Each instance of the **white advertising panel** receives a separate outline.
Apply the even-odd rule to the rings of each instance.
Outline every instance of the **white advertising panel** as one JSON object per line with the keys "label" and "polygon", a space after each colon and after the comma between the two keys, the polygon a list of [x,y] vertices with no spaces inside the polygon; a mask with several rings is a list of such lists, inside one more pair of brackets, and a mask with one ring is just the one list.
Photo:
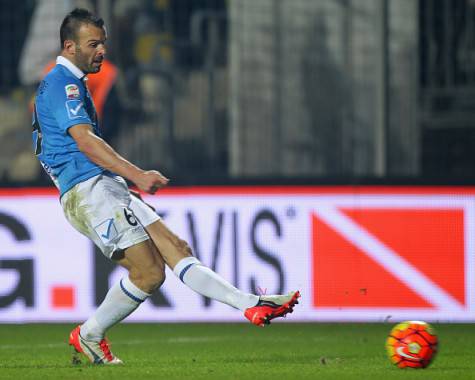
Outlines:
{"label": "white advertising panel", "polygon": [[[292,321],[378,321],[408,319],[447,321],[475,321],[475,188],[399,187],[343,187],[225,187],[169,189],[144,198],[154,206],[170,228],[187,241],[200,260],[243,291],[275,293],[299,289],[302,294],[301,302],[288,319]],[[0,322],[79,321],[86,319],[100,303],[109,287],[127,273],[113,265],[94,248],[91,242],[72,228],[64,217],[55,190],[45,189],[0,190]],[[167,279],[163,287],[130,316],[126,321],[243,321],[242,312],[195,294],[179,281],[171,271],[167,271]]]}

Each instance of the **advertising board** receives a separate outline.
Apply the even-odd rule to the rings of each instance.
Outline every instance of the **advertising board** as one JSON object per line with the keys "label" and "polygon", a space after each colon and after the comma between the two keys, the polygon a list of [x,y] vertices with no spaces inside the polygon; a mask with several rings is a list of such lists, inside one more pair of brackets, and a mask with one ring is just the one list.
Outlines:
{"label": "advertising board", "polygon": [[[209,187],[171,188],[144,198],[155,207],[167,225],[189,243],[198,259],[245,292],[274,294],[299,289],[303,295],[289,321],[380,321],[410,319],[433,321],[475,321],[475,187],[303,187]],[[109,287],[127,273],[123,269],[113,265],[98,252],[89,240],[73,229],[63,216],[56,191],[52,189],[0,190],[0,322],[80,321],[86,319],[103,299]],[[242,312],[193,293],[176,278],[172,271],[167,270],[167,279],[162,287],[126,321],[243,321]]]}

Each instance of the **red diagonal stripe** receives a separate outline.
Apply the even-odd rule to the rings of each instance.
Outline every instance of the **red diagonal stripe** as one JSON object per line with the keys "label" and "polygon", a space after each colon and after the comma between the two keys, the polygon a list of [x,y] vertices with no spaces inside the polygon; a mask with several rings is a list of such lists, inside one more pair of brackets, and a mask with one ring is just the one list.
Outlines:
{"label": "red diagonal stripe", "polygon": [[410,263],[463,305],[467,304],[465,301],[464,212],[460,209],[413,209],[344,209],[343,212]]}
{"label": "red diagonal stripe", "polygon": [[321,220],[316,215],[312,215],[312,235],[313,265],[314,303],[315,307],[417,307],[432,308],[432,306],[395,277],[338,233]]}

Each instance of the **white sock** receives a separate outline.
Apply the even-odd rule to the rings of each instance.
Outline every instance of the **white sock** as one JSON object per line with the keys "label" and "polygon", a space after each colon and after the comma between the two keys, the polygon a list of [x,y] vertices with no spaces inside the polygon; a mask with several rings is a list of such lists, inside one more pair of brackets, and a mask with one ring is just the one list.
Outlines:
{"label": "white sock", "polygon": [[87,340],[94,341],[98,341],[102,340],[105,334],[106,330],[124,319],[129,315],[144,301],[151,295],[146,293],[133,284],[128,276],[123,278],[109,290],[104,300],[95,312],[85,323],[81,325],[80,332],[81,337]]}
{"label": "white sock", "polygon": [[259,297],[255,295],[243,292],[236,288],[210,269],[202,265],[199,260],[194,257],[186,257],[179,261],[173,270],[175,274],[180,280],[197,293],[229,305],[243,311],[248,308],[256,305],[259,301]]}

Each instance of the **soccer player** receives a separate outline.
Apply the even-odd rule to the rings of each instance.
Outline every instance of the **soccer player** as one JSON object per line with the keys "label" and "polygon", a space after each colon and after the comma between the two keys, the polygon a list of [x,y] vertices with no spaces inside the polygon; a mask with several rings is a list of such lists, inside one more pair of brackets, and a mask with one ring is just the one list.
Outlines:
{"label": "soccer player", "polygon": [[69,343],[73,348],[73,362],[78,361],[80,352],[95,364],[119,364],[123,362],[111,352],[105,337],[105,332],[130,314],[156,290],[165,281],[165,264],[169,266],[185,285],[200,294],[227,304],[243,311],[245,316],[255,325],[264,326],[274,318],[283,316],[292,311],[300,296],[298,291],[283,295],[258,296],[240,291],[204,265],[193,256],[187,243],[174,234],[150,208],[138,198],[130,194],[124,178],[134,183],[141,191],[152,194],[170,181],[157,170],[143,170],[122,157],[101,138],[94,105],[87,88],[87,74],[99,72],[106,53],[106,32],[102,20],[86,10],[77,8],[65,17],[60,28],[61,54],[57,58],[56,65],[39,85],[35,100],[33,120],[33,140],[35,152],[42,165],[60,191],[61,203],[66,218],[78,231],[88,237],[100,248],[104,255],[128,270],[128,274],[110,289],[102,303],[90,318],[70,332]]}

